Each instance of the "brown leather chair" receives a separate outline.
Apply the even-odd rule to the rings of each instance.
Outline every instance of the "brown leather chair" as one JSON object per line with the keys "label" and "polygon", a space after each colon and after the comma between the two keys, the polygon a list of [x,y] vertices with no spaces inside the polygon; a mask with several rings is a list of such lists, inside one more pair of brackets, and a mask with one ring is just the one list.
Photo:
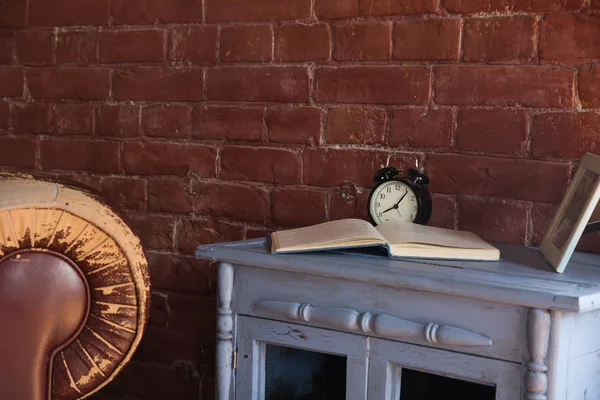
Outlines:
{"label": "brown leather chair", "polygon": [[149,313],[150,289],[147,263],[139,240],[115,212],[90,193],[61,183],[37,180],[25,175],[0,174],[0,400],[38,400],[83,398],[97,391],[113,379],[130,359],[141,339]]}

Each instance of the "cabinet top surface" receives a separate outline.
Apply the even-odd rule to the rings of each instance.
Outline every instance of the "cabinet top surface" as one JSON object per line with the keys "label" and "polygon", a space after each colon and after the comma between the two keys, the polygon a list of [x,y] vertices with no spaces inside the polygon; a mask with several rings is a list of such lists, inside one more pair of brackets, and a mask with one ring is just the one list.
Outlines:
{"label": "cabinet top surface", "polygon": [[546,261],[538,249],[521,246],[496,244],[501,253],[502,261],[493,262],[432,260],[419,259],[407,260],[396,260],[383,257],[352,254],[341,252],[311,252],[295,254],[271,254],[265,240],[256,239],[243,241],[198,246],[196,253],[198,258],[240,265],[361,282],[389,287],[428,291],[538,308],[557,309],[582,312],[600,309],[600,255],[580,253],[574,253],[564,273],[559,275]]}

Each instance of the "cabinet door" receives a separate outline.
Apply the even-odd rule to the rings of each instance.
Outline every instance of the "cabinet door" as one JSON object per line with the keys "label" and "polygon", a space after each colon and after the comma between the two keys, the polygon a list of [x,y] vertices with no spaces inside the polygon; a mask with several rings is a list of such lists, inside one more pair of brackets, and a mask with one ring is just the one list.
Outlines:
{"label": "cabinet door", "polygon": [[520,400],[523,372],[520,364],[421,346],[371,338],[369,367],[368,400],[436,400],[442,398],[468,400],[472,399],[483,400]]}
{"label": "cabinet door", "polygon": [[366,400],[368,355],[367,345],[368,339],[360,336],[294,324],[241,316],[237,320],[237,362],[235,398],[239,400],[310,400],[314,399],[339,400]]}

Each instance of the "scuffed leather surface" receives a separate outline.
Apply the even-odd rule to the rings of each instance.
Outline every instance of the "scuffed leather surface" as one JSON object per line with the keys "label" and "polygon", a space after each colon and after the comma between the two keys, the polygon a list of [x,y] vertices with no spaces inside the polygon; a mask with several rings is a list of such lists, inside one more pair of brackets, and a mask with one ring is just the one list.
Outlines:
{"label": "scuffed leather surface", "polygon": [[63,257],[46,252],[27,251],[14,254],[0,261],[0,321],[2,321],[0,345],[0,399],[23,400],[47,400],[52,367],[51,360],[54,354],[58,352],[78,334],[88,316],[89,294],[88,286],[78,267]]}
{"label": "scuffed leather surface", "polygon": [[90,313],[82,330],[72,342],[55,356],[53,362],[52,399],[72,399],[85,397],[93,393],[113,379],[131,357],[141,338],[149,316],[150,287],[147,264],[140,242],[119,216],[89,193],[53,182],[44,182],[21,176],[0,176],[0,257],[22,249],[48,249],[64,255],[74,262],[82,271],[90,287]]}

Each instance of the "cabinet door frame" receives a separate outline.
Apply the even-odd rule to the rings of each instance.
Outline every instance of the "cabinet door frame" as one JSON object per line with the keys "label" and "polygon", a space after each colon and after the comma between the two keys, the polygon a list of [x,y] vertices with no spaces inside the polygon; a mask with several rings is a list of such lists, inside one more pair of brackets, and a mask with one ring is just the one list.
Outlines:
{"label": "cabinet door frame", "polygon": [[369,365],[368,400],[402,400],[400,396],[402,368],[416,370],[480,384],[492,385],[496,387],[496,400],[518,400],[522,398],[523,384],[523,370],[522,365],[512,362],[455,352],[424,346],[375,338],[371,338]]}
{"label": "cabinet door frame", "polygon": [[368,364],[369,351],[368,347],[369,341],[368,337],[296,324],[238,315],[236,340],[237,344],[237,369],[235,377],[235,398],[239,400],[264,400],[265,382],[265,356],[267,344],[276,345],[329,354],[344,356],[346,360],[346,400],[366,400],[367,396]]}

